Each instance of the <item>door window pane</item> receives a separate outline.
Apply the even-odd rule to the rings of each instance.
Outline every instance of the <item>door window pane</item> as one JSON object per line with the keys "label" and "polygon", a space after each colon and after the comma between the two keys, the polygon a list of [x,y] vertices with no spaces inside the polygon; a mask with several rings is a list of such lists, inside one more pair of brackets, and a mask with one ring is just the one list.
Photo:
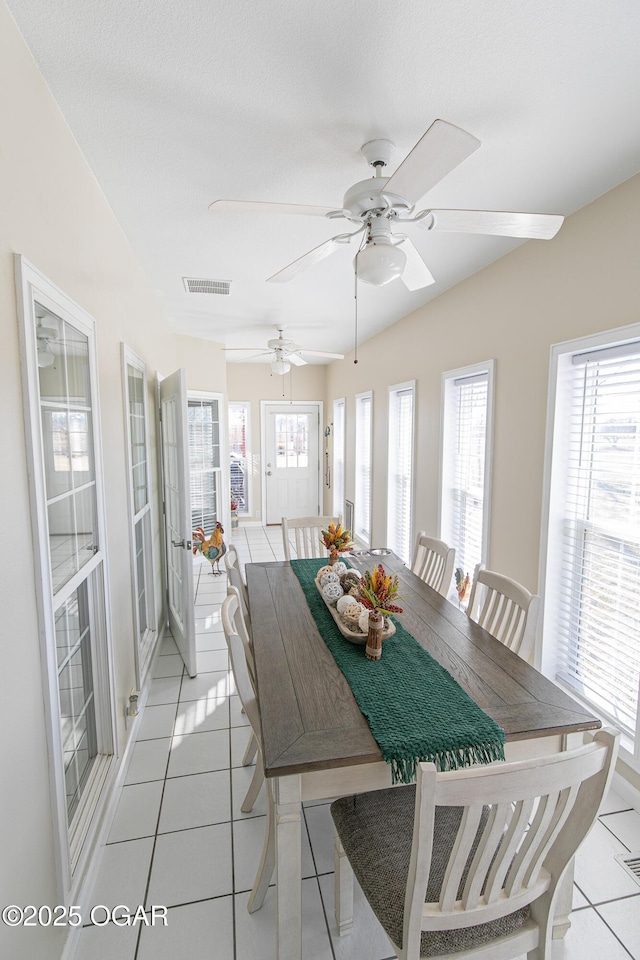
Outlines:
{"label": "door window pane", "polygon": [[232,503],[236,503],[237,512],[245,513],[249,512],[248,487],[249,443],[249,405],[242,403],[230,403],[228,408],[229,424],[230,487]]}
{"label": "door window pane", "polygon": [[73,502],[73,496],[69,495],[48,505],[49,549],[54,593],[78,571],[78,561]]}
{"label": "door window pane", "polygon": [[82,796],[92,766],[97,754],[95,703],[91,653],[91,638],[88,602],[88,585],[86,580],[69,598],[56,613],[56,636],[58,647],[58,687],[60,710],[60,725],[67,803],[68,818],[70,823]]}
{"label": "door window pane", "polygon": [[63,328],[68,384],[68,395],[72,403],[82,406],[90,406],[89,346],[87,337],[65,322]]}
{"label": "door window pane", "polygon": [[276,449],[277,453],[276,468],[306,468],[308,464],[309,432],[309,417],[305,414],[281,414],[276,417]]}
{"label": "door window pane", "polygon": [[127,390],[129,410],[130,459],[132,478],[134,513],[138,514],[148,501],[146,432],[145,423],[144,383],[145,379],[143,370],[127,364]]}
{"label": "door window pane", "polygon": [[216,521],[222,520],[223,512],[220,500],[221,478],[219,405],[218,399],[199,399],[191,398],[188,402],[188,434],[191,510],[193,529],[201,527],[210,534]]}

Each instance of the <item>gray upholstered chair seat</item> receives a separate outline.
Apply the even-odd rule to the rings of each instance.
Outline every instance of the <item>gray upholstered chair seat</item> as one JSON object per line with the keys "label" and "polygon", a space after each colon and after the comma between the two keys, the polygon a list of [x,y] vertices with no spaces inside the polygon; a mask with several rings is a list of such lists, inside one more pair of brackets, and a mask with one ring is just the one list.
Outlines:
{"label": "gray upholstered chair seat", "polygon": [[[338,835],[363,892],[390,939],[399,946],[403,941],[404,906],[414,824],[415,786],[408,786],[343,797],[331,804],[331,812]],[[528,922],[530,911],[527,907],[497,920],[457,930],[423,933],[421,939],[421,956],[428,957],[468,950],[520,930]],[[436,807],[435,828],[432,859],[426,902],[438,901],[448,860],[456,837],[462,813],[462,807]],[[465,868],[460,885],[459,896],[468,873]]]}

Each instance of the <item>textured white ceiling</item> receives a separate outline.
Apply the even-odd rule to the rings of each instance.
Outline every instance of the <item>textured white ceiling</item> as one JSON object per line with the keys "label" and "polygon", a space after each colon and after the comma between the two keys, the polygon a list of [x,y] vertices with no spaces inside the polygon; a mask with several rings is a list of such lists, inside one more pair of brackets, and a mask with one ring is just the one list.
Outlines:
{"label": "textured white ceiling", "polygon": [[[359,146],[371,138],[386,137],[396,142],[398,163],[438,116],[462,127],[482,140],[482,147],[426,195],[424,206],[508,210],[569,214],[640,170],[640,3],[636,0],[341,0],[182,0],[7,0],[45,78],[154,287],[162,297],[178,331],[239,346],[262,346],[279,325],[303,347],[336,352],[351,347],[354,304],[353,249],[347,248],[284,285],[266,284],[266,278],[317,244],[346,228],[320,218],[207,211],[210,201],[221,198],[340,205],[347,186],[370,175]],[[366,338],[514,248],[516,240],[428,233],[418,230],[411,234],[437,281],[433,286],[410,294],[398,280],[380,289],[360,284],[358,298],[361,335]],[[231,296],[187,295],[182,276],[232,280]]]}

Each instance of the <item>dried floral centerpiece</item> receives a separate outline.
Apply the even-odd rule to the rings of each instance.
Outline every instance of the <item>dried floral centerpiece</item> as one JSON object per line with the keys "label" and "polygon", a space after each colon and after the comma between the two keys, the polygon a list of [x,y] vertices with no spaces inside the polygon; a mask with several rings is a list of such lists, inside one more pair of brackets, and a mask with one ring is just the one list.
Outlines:
{"label": "dried floral centerpiece", "polygon": [[322,530],[320,540],[329,552],[329,563],[333,566],[339,559],[339,554],[353,550],[354,546],[352,541],[351,532],[339,524],[330,523],[326,530]]}
{"label": "dried floral centerpiece", "polygon": [[396,575],[388,574],[381,563],[371,571],[366,571],[361,588],[361,602],[365,608],[369,610],[368,621],[368,634],[365,652],[368,659],[377,660],[381,658],[382,652],[382,636],[384,625],[384,615],[403,613],[403,608],[392,601],[398,599],[399,579]]}

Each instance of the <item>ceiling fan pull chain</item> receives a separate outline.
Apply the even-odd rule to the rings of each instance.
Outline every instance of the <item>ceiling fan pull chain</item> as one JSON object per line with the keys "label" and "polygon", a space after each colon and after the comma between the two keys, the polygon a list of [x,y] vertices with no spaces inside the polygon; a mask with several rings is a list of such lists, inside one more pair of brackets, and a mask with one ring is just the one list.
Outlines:
{"label": "ceiling fan pull chain", "polygon": [[355,259],[354,269],[355,291],[354,289],[355,311],[354,338],[355,342],[354,349],[354,365],[358,363],[358,288],[357,265],[357,255]]}

